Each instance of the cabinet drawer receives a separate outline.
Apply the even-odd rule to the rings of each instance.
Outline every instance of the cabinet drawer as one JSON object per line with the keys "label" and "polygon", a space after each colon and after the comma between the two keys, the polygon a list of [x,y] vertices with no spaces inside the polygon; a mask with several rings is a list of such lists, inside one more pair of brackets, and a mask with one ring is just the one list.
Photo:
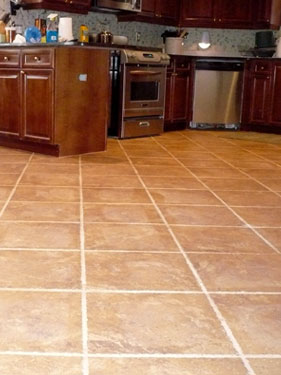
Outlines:
{"label": "cabinet drawer", "polygon": [[258,61],[253,64],[253,68],[254,72],[259,73],[268,73],[272,71],[272,65],[271,61],[267,61],[263,60],[265,61]]}
{"label": "cabinet drawer", "polygon": [[4,50],[0,50],[0,67],[18,67],[20,63],[20,51],[18,50],[6,50],[2,49]]}
{"label": "cabinet drawer", "polygon": [[190,68],[190,59],[185,57],[180,57],[176,59],[175,62],[176,69],[180,69],[189,70]]}
{"label": "cabinet drawer", "polygon": [[39,49],[41,50],[28,49],[30,50],[24,50],[22,54],[22,66],[25,68],[30,67],[34,68],[38,67],[39,68],[43,68],[41,67],[48,68],[46,67],[52,68],[54,65],[54,55],[53,50]]}

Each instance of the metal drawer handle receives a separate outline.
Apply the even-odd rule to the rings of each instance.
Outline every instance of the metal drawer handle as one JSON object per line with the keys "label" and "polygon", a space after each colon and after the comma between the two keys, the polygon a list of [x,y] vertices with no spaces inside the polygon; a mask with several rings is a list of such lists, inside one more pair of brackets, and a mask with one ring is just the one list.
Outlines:
{"label": "metal drawer handle", "polygon": [[9,58],[6,56],[4,56],[3,61],[9,61]]}
{"label": "metal drawer handle", "polygon": [[261,70],[264,70],[264,66],[261,66]]}
{"label": "metal drawer handle", "polygon": [[141,127],[149,127],[150,125],[151,124],[147,121],[145,122],[140,122],[139,125]]}
{"label": "metal drawer handle", "polygon": [[131,71],[130,74],[133,75],[159,75],[162,73],[158,71],[147,71],[137,70],[135,71]]}
{"label": "metal drawer handle", "polygon": [[40,60],[40,57],[35,56],[34,59],[35,61],[40,62],[41,58]]}

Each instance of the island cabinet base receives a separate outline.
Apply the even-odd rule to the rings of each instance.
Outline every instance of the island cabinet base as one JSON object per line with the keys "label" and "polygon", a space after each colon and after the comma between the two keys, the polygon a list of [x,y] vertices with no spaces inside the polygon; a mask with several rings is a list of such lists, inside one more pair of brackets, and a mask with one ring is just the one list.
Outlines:
{"label": "island cabinet base", "polygon": [[107,128],[109,115],[110,89],[109,63],[110,59],[108,50],[103,49],[74,46],[42,47],[32,48],[23,47],[5,48],[0,48],[0,89],[5,100],[0,100],[0,146],[13,147],[35,152],[57,156],[63,156],[102,151],[106,149]]}

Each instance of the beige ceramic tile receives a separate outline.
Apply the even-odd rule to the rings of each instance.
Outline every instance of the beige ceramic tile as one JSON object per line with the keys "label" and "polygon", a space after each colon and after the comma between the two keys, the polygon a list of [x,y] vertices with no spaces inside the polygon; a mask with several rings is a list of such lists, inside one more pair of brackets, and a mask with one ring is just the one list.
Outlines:
{"label": "beige ceramic tile", "polygon": [[82,366],[80,358],[58,357],[35,356],[17,355],[0,355],[1,371],[1,375],[9,375],[13,374],[22,375],[34,375],[32,374],[41,375],[82,375]]}
{"label": "beige ceramic tile", "polygon": [[226,208],[224,207],[210,206],[192,206],[170,205],[166,206],[161,204],[160,208],[167,221],[171,224],[198,225],[206,225],[239,226],[243,225],[242,221],[241,221],[231,212]]}
{"label": "beige ceramic tile", "polygon": [[281,168],[277,168],[271,169],[265,168],[267,169],[244,169],[242,170],[250,176],[260,180],[260,179],[269,178],[281,178]]}
{"label": "beige ceramic tile", "polygon": [[253,191],[249,192],[237,191],[216,191],[216,194],[222,199],[223,199],[226,204],[230,206],[256,206],[267,207],[265,206],[281,207],[281,197],[271,192],[262,192],[264,191],[257,192]]}
{"label": "beige ceramic tile", "polygon": [[0,291],[0,315],[5,318],[0,321],[0,351],[5,351],[68,352],[82,352],[81,344],[82,340],[81,335],[81,297],[79,293],[30,292]]}
{"label": "beige ceramic tile", "polygon": [[92,253],[88,252],[86,255],[87,275],[87,286],[91,289],[97,289],[150,290],[200,290],[195,279],[181,254],[153,254],[119,253]]}
{"label": "beige ceramic tile", "polygon": [[255,354],[280,354],[281,340],[281,295],[214,295],[213,297],[218,307],[239,343],[244,353]]}
{"label": "beige ceramic tile", "polygon": [[81,288],[81,283],[80,278],[81,274],[80,265],[80,252],[53,252],[33,251],[29,250],[25,251],[22,250],[18,251],[15,250],[9,251],[0,250],[0,267],[1,271],[0,276],[0,287],[19,288],[61,288],[65,289],[70,288]]}
{"label": "beige ceramic tile", "polygon": [[83,198],[84,202],[92,202],[115,203],[152,203],[148,195],[144,189],[129,188],[125,189],[117,188],[83,188]]}
{"label": "beige ceramic tile", "polygon": [[223,205],[210,191],[191,190],[161,189],[151,189],[150,192],[156,203],[165,204],[178,204],[211,205]]}
{"label": "beige ceramic tile", "polygon": [[26,163],[29,161],[30,157],[30,155],[28,154],[16,154],[12,155],[6,154],[8,155],[2,154],[1,153],[0,163]]}
{"label": "beige ceramic tile", "polygon": [[201,178],[201,181],[205,183],[211,190],[218,191],[226,190],[226,191],[230,190],[235,191],[233,190],[242,191],[264,191],[268,190],[268,189],[257,182],[254,181],[250,179],[245,178],[239,179],[234,179],[226,178],[228,179],[220,178]]}
{"label": "beige ceramic tile", "polygon": [[82,183],[83,181],[83,186],[96,187],[106,188],[109,187],[132,188],[141,188],[143,187],[138,177],[136,176],[98,176],[85,174],[84,173]]}
{"label": "beige ceramic tile", "polygon": [[102,176],[120,176],[131,175],[135,175],[134,169],[129,165],[103,165],[93,164],[89,165],[85,163],[82,167],[82,171],[83,175]]}
{"label": "beige ceramic tile", "polygon": [[11,173],[15,173],[20,174],[23,170],[25,166],[25,163],[0,163],[0,177],[1,179],[1,174]]}
{"label": "beige ceramic tile", "polygon": [[[224,375],[247,375],[247,372],[240,360],[232,359],[147,359],[143,358],[139,359],[96,359],[90,358],[90,375],[122,375],[126,374],[135,375],[143,374],[150,375]],[[276,371],[276,374],[272,372],[272,375],[280,375]],[[269,375],[265,373],[263,373],[256,375]]]}
{"label": "beige ceramic tile", "polygon": [[41,172],[26,172],[22,178],[20,182],[20,185],[24,185],[47,186],[66,186],[64,187],[73,186],[79,186],[79,176],[77,172],[77,174],[63,173],[58,173],[56,174],[52,173],[48,173],[42,172],[42,165],[41,167]]}
{"label": "beige ceramic tile", "polygon": [[8,198],[13,188],[12,186],[0,186],[0,200],[6,201]]}
{"label": "beige ceramic tile", "polygon": [[243,178],[244,176],[243,174],[236,169],[230,167],[226,168],[199,168],[189,167],[190,171],[200,178],[211,178],[213,177],[221,179],[232,178]]}
{"label": "beige ceramic tile", "polygon": [[215,291],[250,291],[281,292],[281,256],[278,254],[255,255],[239,254],[234,255],[228,254],[189,254],[190,259],[197,270],[206,287],[210,290]]}
{"label": "beige ceramic tile", "polygon": [[64,163],[66,164],[59,163],[53,164],[55,163],[47,163],[43,164],[30,164],[27,169],[26,173],[42,173],[42,171],[47,174],[55,174],[53,175],[62,174],[72,174],[79,173],[79,167],[77,163],[76,164]]}
{"label": "beige ceramic tile", "polygon": [[38,202],[10,202],[4,212],[0,220],[17,221],[15,220],[30,221],[59,221],[78,222],[80,219],[80,205],[77,203],[62,203],[54,202],[56,203]]}
{"label": "beige ceramic tile", "polygon": [[78,224],[70,224],[58,223],[54,224],[50,223],[14,223],[2,222],[0,225],[0,248],[36,248],[63,249],[76,249],[80,248],[80,229]]}
{"label": "beige ceramic tile", "polygon": [[254,370],[256,375],[280,375],[281,371],[281,360],[280,358],[278,359],[251,359],[249,360],[251,365]]}
{"label": "beige ceramic tile", "polygon": [[164,225],[147,225],[137,224],[133,225],[123,224],[85,224],[85,241],[87,249],[124,250],[149,251],[178,251],[178,250],[170,234]]}
{"label": "beige ceramic tile", "polygon": [[146,187],[151,188],[158,188],[191,189],[198,189],[202,190],[206,189],[196,178],[176,177],[171,178],[169,177],[164,177],[142,176],[142,179],[146,186]]}
{"label": "beige ceramic tile", "polygon": [[253,169],[251,168],[260,169],[272,169],[276,168],[276,165],[270,162],[266,161],[260,161],[256,160],[252,161],[242,160],[237,160],[239,161],[232,160],[231,163],[234,166],[238,168],[247,169]]}
{"label": "beige ceramic tile", "polygon": [[221,168],[226,169],[224,168],[229,168],[229,165],[226,163],[222,161],[217,159],[216,160],[212,160],[192,159],[180,159],[180,160],[182,163],[183,164],[189,168],[204,168],[202,169],[209,168],[213,168],[211,169],[217,168]]}
{"label": "beige ceramic tile", "polygon": [[207,150],[199,151],[183,151],[179,149],[177,150],[172,151],[172,154],[178,159],[185,164],[185,162],[196,160],[217,161],[218,159],[214,154],[207,152],[205,151]]}
{"label": "beige ceramic tile", "polygon": [[263,237],[279,249],[281,253],[281,228],[259,228],[258,231]]}
{"label": "beige ceramic tile", "polygon": [[88,309],[92,313],[88,316],[89,348],[89,353],[225,353],[234,353],[232,346],[204,296],[200,295],[141,294],[88,294]]}
{"label": "beige ceramic tile", "polygon": [[0,181],[1,186],[14,185],[17,181],[20,175],[21,174],[14,174],[10,173],[12,174],[2,174],[1,173],[0,178],[1,183]]}
{"label": "beige ceramic tile", "polygon": [[152,176],[175,177],[173,176],[180,177],[192,177],[190,173],[183,167],[179,166],[178,167],[166,166],[168,167],[162,166],[136,166],[136,168],[138,172],[141,176]]}
{"label": "beige ceramic tile", "polygon": [[135,204],[104,204],[84,203],[84,214],[85,222],[108,222],[131,223],[164,223],[153,205],[149,205],[145,204],[141,205]]}
{"label": "beige ceramic tile", "polygon": [[238,213],[245,221],[251,225],[256,226],[264,226],[268,227],[275,226],[281,227],[281,208],[273,208],[275,207],[267,208],[245,207],[233,207],[234,211]]}
{"label": "beige ceramic tile", "polygon": [[99,154],[92,154],[82,155],[81,158],[83,164],[99,164],[114,165],[118,165],[129,164],[129,162],[125,155],[119,155],[113,156],[97,153]]}
{"label": "beige ceramic tile", "polygon": [[3,155],[20,155],[25,154],[30,156],[31,154],[30,152],[18,149],[13,148],[3,147],[1,145],[0,150],[0,154]]}
{"label": "beige ceramic tile", "polygon": [[46,155],[36,154],[32,156],[31,164],[78,164],[79,162],[79,156],[56,157]]}
{"label": "beige ceramic tile", "polygon": [[270,189],[276,192],[281,192],[281,178],[273,178],[271,179],[259,179],[260,182]]}
{"label": "beige ceramic tile", "polygon": [[[250,229],[241,228],[197,227],[186,227],[174,226],[172,229],[185,251],[190,252],[194,251],[199,252],[207,252],[248,253],[275,253],[272,249]],[[280,239],[280,246],[281,244],[281,237]]]}
{"label": "beige ceramic tile", "polygon": [[131,158],[132,163],[137,166],[138,165],[157,166],[179,166],[179,164],[176,160],[171,157],[162,158],[160,157],[153,157],[155,158],[149,157],[140,157],[138,158]]}
{"label": "beige ceramic tile", "polygon": [[79,187],[58,187],[36,186],[25,186],[21,185],[17,187],[17,188],[12,198],[13,201],[25,201],[58,202],[80,202]]}

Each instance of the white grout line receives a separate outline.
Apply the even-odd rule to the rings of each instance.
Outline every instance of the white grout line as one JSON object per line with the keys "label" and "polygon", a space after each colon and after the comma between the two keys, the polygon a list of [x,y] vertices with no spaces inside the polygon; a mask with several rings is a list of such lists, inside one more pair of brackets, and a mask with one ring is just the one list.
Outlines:
{"label": "white grout line", "polygon": [[81,286],[82,290],[81,297],[82,322],[82,336],[83,358],[83,375],[89,375],[89,370],[88,349],[88,328],[87,301],[86,288],[87,284],[86,275],[86,270],[85,247],[85,241],[84,222],[84,218],[83,195],[83,189],[81,156],[79,156],[79,175],[80,197],[80,237],[81,259]]}
{"label": "white grout line", "polygon": [[4,212],[13,196],[22,178],[30,163],[34,154],[32,153],[29,157],[27,161],[25,166],[17,179],[16,184],[15,182],[14,186],[11,191],[6,201],[6,202],[2,208],[0,212],[0,218],[1,218]]}
{"label": "white grout line", "polygon": [[60,288],[31,288],[20,288],[4,287],[0,287],[0,292],[30,292],[57,293],[81,293],[82,291],[82,289],[78,289],[72,288],[74,289],[68,288],[70,289]]}
{"label": "white grout line", "polygon": [[147,188],[143,180],[134,166],[130,159],[130,158],[124,149],[120,141],[118,141],[120,145],[128,159],[132,167],[135,171],[139,179],[146,191],[166,226],[169,232],[173,238],[179,250],[182,254],[185,260],[197,282],[207,299],[216,316],[225,332],[226,335],[232,344],[235,350],[239,355],[245,367],[250,375],[255,375],[253,370],[250,365],[248,360],[245,357],[243,351],[226,322],[220,311],[213,300],[195,268],[187,255],[184,251],[182,247],[169,224],[159,208],[156,203],[153,197]]}
{"label": "white grout line", "polygon": [[[261,234],[255,229],[255,226],[251,225],[245,220],[234,210],[221,198],[217,195],[215,191],[214,191],[210,188],[197,176],[192,172],[191,172],[189,168],[185,167],[188,171],[194,175],[198,180],[200,182],[205,186],[209,188],[207,189],[218,199],[223,203],[228,210],[229,210],[241,221],[250,229],[261,239],[278,254],[281,254],[281,253],[277,247],[275,246]],[[246,174],[244,174],[252,180],[256,182],[261,183],[259,181],[254,179],[250,176]],[[240,173],[240,169],[232,166],[231,164],[227,162],[232,168],[237,169]],[[183,166],[183,165],[178,159],[178,163]],[[189,139],[188,136],[184,135],[185,138]],[[224,161],[224,159],[223,158],[219,159]],[[155,142],[157,143],[156,139]]]}
{"label": "white grout line", "polygon": [[[198,353],[191,354],[169,353],[152,353],[154,354],[141,353],[89,353],[89,358],[94,358],[123,359],[121,358],[128,359],[240,359],[239,355],[231,354],[196,354]],[[82,358],[84,354],[77,352],[57,352],[19,351],[0,351],[0,356],[16,356],[49,357],[75,357]],[[245,354],[245,357],[249,359],[281,359],[281,354]]]}

